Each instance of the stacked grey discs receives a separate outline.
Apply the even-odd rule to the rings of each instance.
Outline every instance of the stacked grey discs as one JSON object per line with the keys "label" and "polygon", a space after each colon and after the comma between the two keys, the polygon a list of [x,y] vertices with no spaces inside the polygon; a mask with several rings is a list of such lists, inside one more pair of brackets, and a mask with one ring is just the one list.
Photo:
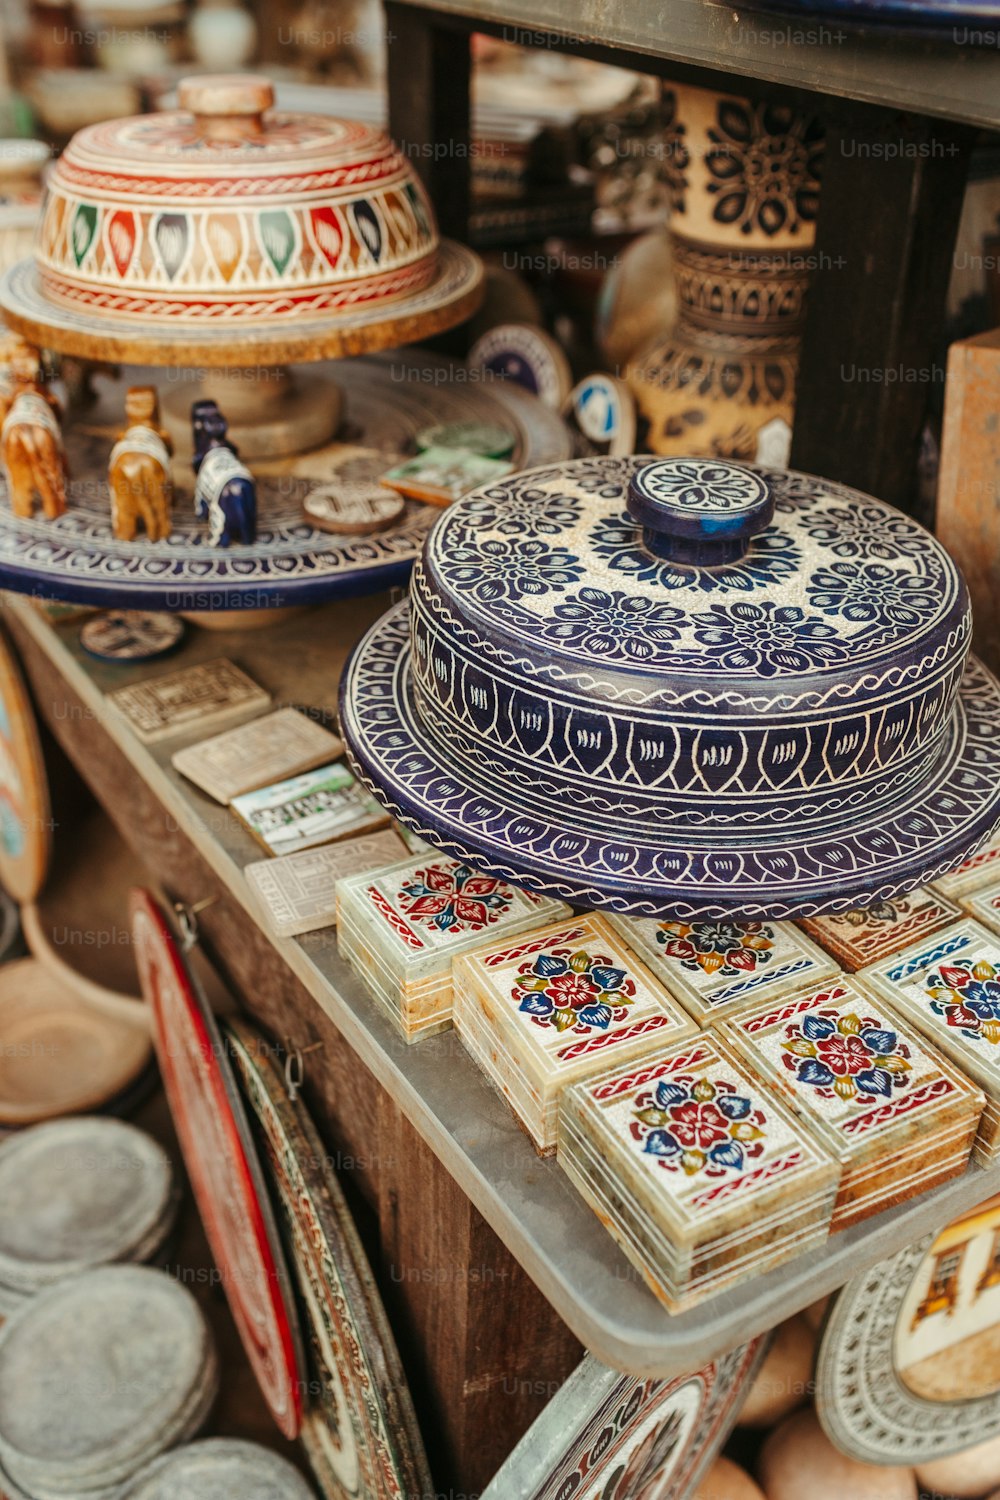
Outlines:
{"label": "stacked grey discs", "polygon": [[170,1159],[149,1135],[121,1121],[100,1117],[83,1117],[40,1124],[0,1142],[0,1315],[6,1315],[54,1283],[104,1263],[149,1261],[160,1251],[174,1223],[178,1198]]}
{"label": "stacked grey discs", "polygon": [[122,1500],[315,1500],[314,1492],[297,1470],[283,1458],[251,1442],[223,1439],[209,1439],[175,1450],[145,1469],[125,1490]]}
{"label": "stacked grey discs", "polygon": [[112,1266],[90,1271],[58,1283],[25,1304],[0,1330],[0,1492],[16,1491],[27,1500],[110,1500],[124,1483],[167,1450],[194,1437],[207,1418],[217,1389],[217,1363],[210,1331],[192,1294],[164,1274],[144,1266]]}

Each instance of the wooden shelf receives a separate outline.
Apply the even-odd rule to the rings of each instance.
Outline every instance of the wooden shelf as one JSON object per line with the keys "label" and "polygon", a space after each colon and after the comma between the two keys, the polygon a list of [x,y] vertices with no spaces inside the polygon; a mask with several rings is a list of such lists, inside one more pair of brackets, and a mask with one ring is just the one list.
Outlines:
{"label": "wooden shelf", "polygon": [[[508,1109],[466,1054],[453,1032],[408,1047],[396,1036],[338,953],[332,929],[294,940],[267,938],[282,961],[323,1011],[576,1336],[605,1362],[641,1375],[664,1376],[694,1370],[714,1355],[771,1326],[1000,1189],[1000,1167],[970,1169],[963,1178],[831,1238],[822,1249],[674,1318],[665,1313],[553,1160],[540,1160]],[[93,715],[153,796],[253,922],[268,931],[242,871],[261,851],[232,815],[177,776],[169,756],[185,739],[151,747],[141,744],[104,696],[110,688],[221,655],[231,656],[274,694],[275,703],[329,708],[335,703],[338,672],[346,650],[387,602],[382,598],[324,607],[265,630],[241,634],[192,630],[181,651],[165,663],[127,667],[96,662],[82,653],[73,621],[54,626],[26,599],[8,595],[5,602],[16,636],[30,638],[67,686],[67,699]]]}

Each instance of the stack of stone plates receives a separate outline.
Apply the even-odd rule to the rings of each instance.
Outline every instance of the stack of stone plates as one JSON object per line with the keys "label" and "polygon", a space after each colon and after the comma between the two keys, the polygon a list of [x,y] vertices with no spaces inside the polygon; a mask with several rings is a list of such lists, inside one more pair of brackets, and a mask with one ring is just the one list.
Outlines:
{"label": "stack of stone plates", "polygon": [[11,1317],[0,1332],[0,1492],[16,1500],[113,1500],[124,1483],[167,1450],[194,1437],[207,1418],[216,1393],[218,1373],[212,1336],[197,1303],[187,1290],[163,1274],[146,1267],[114,1266],[86,1272],[50,1287]]}
{"label": "stack of stone plates", "polygon": [[14,1312],[24,1302],[58,1281],[106,1263],[149,1261],[160,1251],[174,1224],[178,1198],[171,1163],[163,1149],[149,1135],[119,1120],[101,1117],[82,1117],[41,1124],[5,1139],[0,1150],[0,1316]]}
{"label": "stack of stone plates", "polygon": [[727,1042],[707,1031],[646,1055],[565,1089],[559,1100],[558,1161],[669,1311],[677,1312],[750,1275],[768,1270],[820,1243],[828,1232],[841,1167],[813,1140],[769,1088],[759,1083]]}
{"label": "stack of stone plates", "polygon": [[162,1457],[146,1468],[125,1489],[121,1500],[315,1500],[314,1492],[297,1470],[283,1458],[255,1443],[225,1439],[208,1439],[186,1446]]}

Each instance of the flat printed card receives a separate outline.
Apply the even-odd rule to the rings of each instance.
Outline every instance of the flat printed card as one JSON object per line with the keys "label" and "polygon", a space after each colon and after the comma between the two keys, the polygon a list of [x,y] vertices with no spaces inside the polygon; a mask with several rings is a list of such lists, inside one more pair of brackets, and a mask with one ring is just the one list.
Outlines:
{"label": "flat printed card", "polygon": [[821,1131],[821,1138],[839,1157],[859,1160],[879,1153],[885,1136],[926,1132],[968,1106],[970,1115],[983,1098],[886,1005],[866,993],[857,982],[845,979],[745,1011],[724,1026],[723,1033],[762,1076],[783,1091],[797,1113]]}
{"label": "flat printed card", "polygon": [[393,829],[386,830],[274,859],[259,861],[245,867],[244,875],[262,903],[270,926],[278,936],[290,937],[333,926],[336,918],[336,883],[346,876],[396,863],[405,853],[405,848]]}
{"label": "flat printed card", "polygon": [[995,1099],[1000,1097],[1000,938],[968,917],[893,958],[863,971],[859,977],[862,984],[900,1010],[929,1039],[944,1050]]}
{"label": "flat printed card", "polygon": [[549,926],[516,943],[480,948],[456,961],[456,980],[466,992],[474,990],[483,1009],[502,1027],[514,1057],[532,1057],[546,1075],[575,1070],[587,1059],[613,1058],[625,1049],[660,1040],[666,1045],[694,1032],[694,1022],[620,939],[605,918],[593,915]]}
{"label": "flat printed card", "polygon": [[487,940],[492,930],[540,922],[566,907],[560,902],[514,887],[494,876],[482,874],[448,856],[420,854],[364,879],[352,878],[342,882],[338,894],[338,909],[349,912],[352,923],[370,936],[373,950],[405,966],[438,954],[448,955],[458,946]]}
{"label": "flat printed card", "polygon": [[510,473],[514,466],[509,461],[490,458],[459,449],[431,447],[382,475],[381,482],[409,498],[444,507],[480,486],[499,479]]}
{"label": "flat printed card", "polygon": [[703,1026],[712,1024],[761,996],[774,996],[838,973],[838,964],[788,922],[684,922],[610,915],[611,923],[656,975]]}
{"label": "flat printed card", "polygon": [[845,968],[853,972],[897,953],[903,948],[941,929],[961,916],[960,908],[933,889],[927,888],[870,907],[802,921],[798,924]]}
{"label": "flat printed card", "polygon": [[1000,933],[1000,877],[992,881],[988,886],[965,895],[961,898],[962,904],[970,915],[995,933]]}
{"label": "flat printed card", "polygon": [[172,757],[173,767],[220,803],[228,804],[237,796],[297,775],[338,758],[345,752],[342,741],[308,716],[293,708],[284,708],[175,752]]}
{"label": "flat printed card", "polygon": [[388,815],[356,781],[345,764],[338,762],[232,799],[231,807],[255,838],[273,855],[283,855],[367,832],[388,823]]}
{"label": "flat printed card", "polygon": [[588,1138],[605,1154],[612,1170],[620,1157],[662,1204],[664,1215],[683,1231],[705,1233],[724,1209],[752,1219],[756,1200],[766,1194],[770,1201],[779,1183],[791,1204],[807,1183],[811,1192],[824,1182],[835,1183],[840,1171],[830,1156],[811,1139],[773,1091],[756,1079],[728,1043],[712,1032],[702,1032],[695,1038],[571,1087],[560,1100],[560,1113],[576,1114]]}
{"label": "flat printed card", "polygon": [[955,899],[988,883],[1000,873],[1000,832],[955,870],[933,882],[933,889],[948,897]]}
{"label": "flat printed card", "polygon": [[147,744],[197,728],[206,729],[231,718],[259,713],[270,705],[271,696],[230,660],[222,658],[114,690],[107,698],[128,720],[138,737]]}

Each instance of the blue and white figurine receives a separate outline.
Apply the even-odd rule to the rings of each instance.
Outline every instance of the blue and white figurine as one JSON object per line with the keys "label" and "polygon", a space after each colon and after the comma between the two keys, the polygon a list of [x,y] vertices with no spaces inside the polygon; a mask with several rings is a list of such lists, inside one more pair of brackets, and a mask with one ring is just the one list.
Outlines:
{"label": "blue and white figurine", "polygon": [[192,424],[195,452],[193,466],[196,477],[195,494],[195,511],[199,520],[208,520],[210,543],[217,547],[229,547],[234,541],[251,546],[256,538],[256,485],[250,470],[240,461],[237,450],[227,436],[227,423],[215,401],[199,400],[192,404]]}
{"label": "blue and white figurine", "polygon": [[971,615],[965,581],[941,545],[913,520],[887,505],[836,483],[716,460],[592,457],[522,472],[480,489],[448,509],[434,525],[413,576],[410,599],[376,624],[356,649],[342,682],[341,725],[358,775],[402,822],[437,847],[481,870],[580,905],[680,920],[755,920],[805,916],[876,904],[924,884],[967,858],[1000,823],[1000,684],[970,655]]}

